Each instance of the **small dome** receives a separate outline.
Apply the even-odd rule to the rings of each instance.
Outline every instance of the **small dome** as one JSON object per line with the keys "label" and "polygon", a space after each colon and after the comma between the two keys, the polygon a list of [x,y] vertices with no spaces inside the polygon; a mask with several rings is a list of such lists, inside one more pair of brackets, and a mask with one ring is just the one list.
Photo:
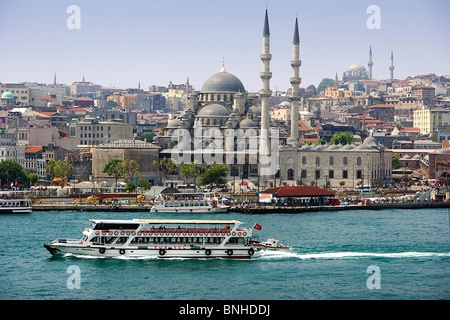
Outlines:
{"label": "small dome", "polygon": [[3,93],[1,99],[14,99],[14,97],[12,93],[7,91]]}
{"label": "small dome", "polygon": [[261,116],[261,109],[257,106],[251,106],[249,110],[252,111],[254,116],[262,117]]}
{"label": "small dome", "polygon": [[420,160],[421,158],[422,157],[418,154],[417,154],[411,159],[416,160]]}
{"label": "small dome", "polygon": [[254,128],[259,126],[253,121],[254,120],[249,119],[245,119],[241,121],[239,125],[240,128]]}
{"label": "small dome", "polygon": [[167,126],[168,130],[170,128],[178,128],[178,126],[180,122],[181,121],[177,118],[178,119],[173,119],[169,121]]}
{"label": "small dome", "polygon": [[378,149],[379,147],[377,140],[374,137],[370,136],[365,139],[362,145],[365,147],[363,148],[369,148]]}
{"label": "small dome", "polygon": [[409,160],[412,158],[408,155],[406,155],[402,158],[400,159],[402,160]]}
{"label": "small dome", "polygon": [[213,75],[206,80],[203,85],[201,91],[203,93],[229,92],[235,93],[240,92],[244,93],[245,89],[241,81],[235,76],[229,73],[225,72],[220,72]]}
{"label": "small dome", "polygon": [[201,109],[198,113],[197,116],[204,117],[214,117],[218,116],[222,117],[224,116],[229,117],[230,113],[227,108],[221,105],[217,104],[209,104]]}
{"label": "small dome", "polygon": [[355,149],[355,146],[352,144],[346,144],[348,145],[344,145],[341,149],[342,150],[350,150]]}

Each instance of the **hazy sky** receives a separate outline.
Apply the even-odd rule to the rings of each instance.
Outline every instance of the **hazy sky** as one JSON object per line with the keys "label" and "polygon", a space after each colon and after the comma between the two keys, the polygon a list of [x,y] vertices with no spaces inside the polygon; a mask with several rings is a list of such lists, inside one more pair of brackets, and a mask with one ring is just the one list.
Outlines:
{"label": "hazy sky", "polygon": [[[259,91],[261,87],[260,73],[261,69],[262,33],[265,7],[268,3],[272,55],[271,68],[272,74],[271,89],[287,90],[292,72],[290,64],[295,16],[298,11],[300,32],[301,88],[313,84],[317,86],[323,77],[334,78],[336,71],[340,79],[351,64],[358,62],[367,67],[369,45],[373,45],[373,76],[377,79],[388,79],[390,51],[394,50],[395,66],[395,78],[400,79],[419,74],[434,73],[441,75],[450,74],[450,18],[450,0],[389,0],[331,0],[303,1],[279,0],[275,1],[243,0],[139,1],[67,0],[42,1],[0,0],[0,81],[8,83],[30,81],[52,84],[55,71],[59,83],[70,84],[75,81],[81,81],[84,74],[87,81],[106,86],[136,88],[139,80],[143,89],[153,84],[185,83],[187,76],[198,91],[209,76],[220,71],[223,55],[227,71],[239,77],[248,91]],[[80,7],[80,29],[69,29],[65,23],[70,16],[66,11],[71,4]],[[377,5],[380,9],[380,29],[368,29],[366,22],[371,15],[366,12],[369,5]]]}

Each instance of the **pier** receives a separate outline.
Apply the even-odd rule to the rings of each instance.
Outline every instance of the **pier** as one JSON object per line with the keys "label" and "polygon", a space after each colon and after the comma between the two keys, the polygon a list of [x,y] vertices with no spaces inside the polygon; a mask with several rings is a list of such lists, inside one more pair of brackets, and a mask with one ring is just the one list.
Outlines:
{"label": "pier", "polygon": [[[274,206],[240,205],[232,206],[229,211],[230,212],[249,214],[276,214],[281,213],[292,214],[325,211],[369,210],[398,209],[423,209],[450,208],[450,202],[404,202],[402,203],[373,203],[365,205],[313,206]],[[147,204],[142,205],[134,204],[107,205],[97,204],[83,204],[61,203],[58,204],[44,203],[42,204],[33,204],[33,211],[76,211],[99,212],[147,212],[150,214],[151,205]]]}

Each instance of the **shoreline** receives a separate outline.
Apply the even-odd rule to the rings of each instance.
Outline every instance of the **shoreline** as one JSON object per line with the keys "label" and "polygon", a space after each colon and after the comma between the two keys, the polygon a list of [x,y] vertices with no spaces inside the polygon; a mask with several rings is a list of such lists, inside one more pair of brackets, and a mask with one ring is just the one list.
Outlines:
{"label": "shoreline", "polygon": [[[426,202],[422,203],[406,202],[404,203],[380,203],[364,205],[351,205],[329,206],[309,206],[311,207],[299,206],[294,207],[288,206],[232,206],[229,212],[252,214],[265,214],[288,213],[292,214],[299,213],[326,211],[366,210],[401,209],[421,209],[450,208],[450,202]],[[150,213],[151,205],[132,205],[132,204],[112,206],[107,205],[79,204],[56,205],[46,204],[33,204],[33,211],[74,211],[99,212],[103,211],[118,212],[146,212]]]}

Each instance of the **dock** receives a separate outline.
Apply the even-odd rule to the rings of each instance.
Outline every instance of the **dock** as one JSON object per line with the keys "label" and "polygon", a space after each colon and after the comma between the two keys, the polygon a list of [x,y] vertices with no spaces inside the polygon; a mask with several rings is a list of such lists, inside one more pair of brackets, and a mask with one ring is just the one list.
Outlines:
{"label": "dock", "polygon": [[[450,208],[450,202],[404,202],[402,203],[374,203],[366,205],[313,206],[267,206],[245,205],[237,205],[230,208],[230,212],[249,214],[279,214],[277,213],[293,214],[324,211],[337,211],[360,210],[373,210],[396,209],[423,209]],[[74,204],[70,203],[54,205],[56,204],[46,203],[48,204],[33,204],[33,211],[75,211],[98,212],[146,212],[150,213],[151,205],[125,204],[118,205],[86,204]]]}

